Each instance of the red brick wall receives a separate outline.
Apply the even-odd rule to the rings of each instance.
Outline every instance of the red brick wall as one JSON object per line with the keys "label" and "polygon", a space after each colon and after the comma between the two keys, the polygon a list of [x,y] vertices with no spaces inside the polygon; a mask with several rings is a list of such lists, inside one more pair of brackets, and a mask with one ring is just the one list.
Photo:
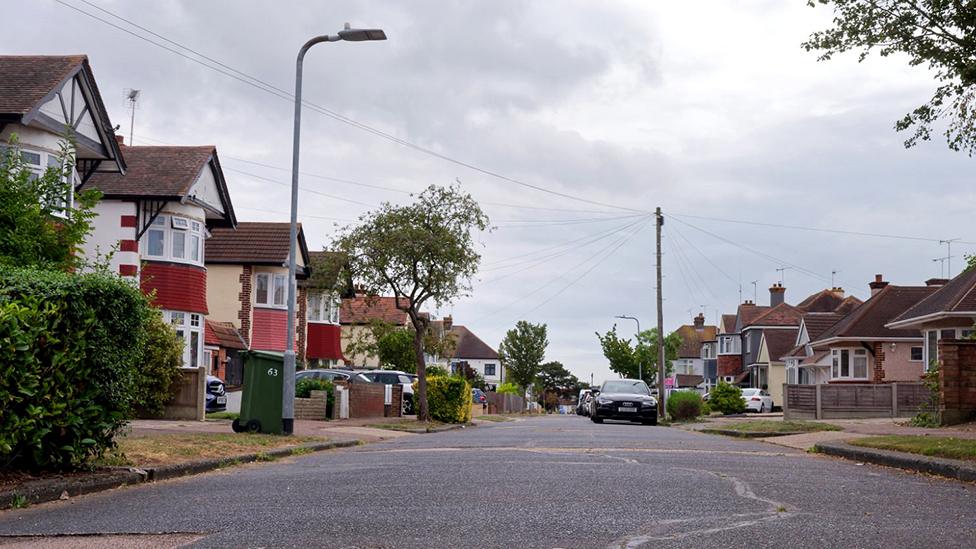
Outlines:
{"label": "red brick wall", "polygon": [[880,383],[884,381],[885,374],[884,367],[885,354],[883,342],[875,342],[873,347],[874,361],[873,377],[872,381],[876,383]]}
{"label": "red brick wall", "polygon": [[379,384],[353,383],[348,385],[349,389],[349,418],[384,417],[385,413],[384,399],[385,391],[385,385]]}
{"label": "red brick wall", "polygon": [[951,424],[963,422],[968,420],[976,415],[976,342],[959,340],[939,340],[939,355],[941,359],[940,372],[940,411],[943,423]]}
{"label": "red brick wall", "polygon": [[252,281],[252,267],[248,265],[244,265],[239,279],[242,290],[239,294],[240,309],[238,314],[238,318],[241,327],[240,332],[245,343],[250,349],[251,333],[251,303]]}
{"label": "red brick wall", "polygon": [[719,355],[717,358],[717,374],[719,377],[728,376],[733,376],[742,372],[742,362],[741,355]]}
{"label": "red brick wall", "polygon": [[298,361],[304,363],[306,359],[307,323],[307,288],[301,286],[298,290],[296,298],[297,312],[297,321],[296,331],[297,345],[296,345]]}
{"label": "red brick wall", "polygon": [[258,307],[254,307],[252,315],[253,323],[250,349],[277,351],[285,352],[286,344],[287,318],[287,310]]}
{"label": "red brick wall", "polygon": [[201,267],[170,263],[146,262],[142,268],[141,277],[141,289],[147,294],[155,290],[154,304],[164,309],[207,314],[207,285],[206,270]]}

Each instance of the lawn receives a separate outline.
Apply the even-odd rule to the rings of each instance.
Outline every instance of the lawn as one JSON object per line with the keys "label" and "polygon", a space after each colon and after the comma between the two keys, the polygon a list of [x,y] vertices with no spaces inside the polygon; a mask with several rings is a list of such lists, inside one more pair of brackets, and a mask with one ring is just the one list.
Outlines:
{"label": "lawn", "polygon": [[239,414],[234,412],[228,412],[214,412],[206,414],[206,419],[219,420],[233,420],[239,418]]}
{"label": "lawn", "polygon": [[835,425],[825,423],[804,421],[784,421],[762,420],[754,420],[728,424],[716,425],[717,429],[736,431],[745,433],[758,432],[784,433],[797,432],[838,431],[843,429]]}
{"label": "lawn", "polygon": [[483,416],[478,416],[474,419],[493,422],[503,422],[514,421],[514,419],[505,416],[497,415],[481,415]]}
{"label": "lawn", "polygon": [[853,445],[879,449],[905,452],[929,456],[972,461],[976,461],[976,440],[945,437],[910,435],[891,435],[865,438],[849,441]]}
{"label": "lawn", "polygon": [[189,433],[185,434],[168,434],[140,437],[127,437],[119,439],[117,450],[103,458],[101,465],[116,466],[135,466],[146,467],[188,462],[204,459],[230,457],[264,452],[273,449],[327,441],[325,437],[293,436],[281,436],[261,434],[211,433]]}
{"label": "lawn", "polygon": [[420,429],[426,429],[439,427],[445,425],[444,423],[436,421],[423,422],[416,420],[406,420],[390,423],[379,423],[366,425],[369,427],[390,430],[411,432]]}

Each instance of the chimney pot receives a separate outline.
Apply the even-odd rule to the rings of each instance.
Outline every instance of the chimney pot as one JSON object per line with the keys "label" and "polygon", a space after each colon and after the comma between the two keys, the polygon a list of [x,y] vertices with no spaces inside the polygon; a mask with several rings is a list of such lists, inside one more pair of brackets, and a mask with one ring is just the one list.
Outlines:
{"label": "chimney pot", "polygon": [[785,294],[786,288],[782,284],[778,283],[774,283],[769,289],[770,295],[770,306],[773,307],[783,303],[785,299]]}
{"label": "chimney pot", "polygon": [[882,290],[889,285],[889,282],[883,280],[883,274],[876,274],[874,281],[869,283],[869,287],[871,290],[871,295],[873,296]]}

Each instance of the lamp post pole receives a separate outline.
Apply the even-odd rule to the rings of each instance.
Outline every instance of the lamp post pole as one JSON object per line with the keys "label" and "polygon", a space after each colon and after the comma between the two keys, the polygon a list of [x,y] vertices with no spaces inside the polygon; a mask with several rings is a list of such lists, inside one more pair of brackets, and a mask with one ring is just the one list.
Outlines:
{"label": "lamp post pole", "polygon": [[[639,342],[639,336],[641,332],[640,327],[640,323],[638,318],[631,316],[619,315],[615,318],[625,319],[629,319],[635,321],[637,326],[637,332],[638,344]],[[642,362],[638,356],[638,379],[643,380],[642,373]]]}
{"label": "lamp post pole", "polygon": [[293,148],[290,215],[290,236],[288,270],[286,351],[284,353],[282,399],[282,429],[285,434],[292,434],[294,430],[294,409],[296,358],[295,343],[296,321],[296,274],[297,236],[298,184],[299,172],[303,63],[307,51],[313,46],[321,42],[385,40],[387,35],[380,29],[351,29],[347,22],[343,30],[334,35],[321,35],[308,40],[299,51],[297,58],[294,103]]}

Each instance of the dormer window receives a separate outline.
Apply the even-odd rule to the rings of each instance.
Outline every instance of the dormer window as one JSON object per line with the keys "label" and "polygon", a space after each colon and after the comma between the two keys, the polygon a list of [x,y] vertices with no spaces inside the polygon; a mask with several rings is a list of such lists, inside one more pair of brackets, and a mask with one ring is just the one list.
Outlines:
{"label": "dormer window", "polygon": [[145,255],[149,258],[202,265],[203,261],[203,251],[204,227],[202,223],[184,217],[163,215],[159,215],[153,221],[145,236]]}

